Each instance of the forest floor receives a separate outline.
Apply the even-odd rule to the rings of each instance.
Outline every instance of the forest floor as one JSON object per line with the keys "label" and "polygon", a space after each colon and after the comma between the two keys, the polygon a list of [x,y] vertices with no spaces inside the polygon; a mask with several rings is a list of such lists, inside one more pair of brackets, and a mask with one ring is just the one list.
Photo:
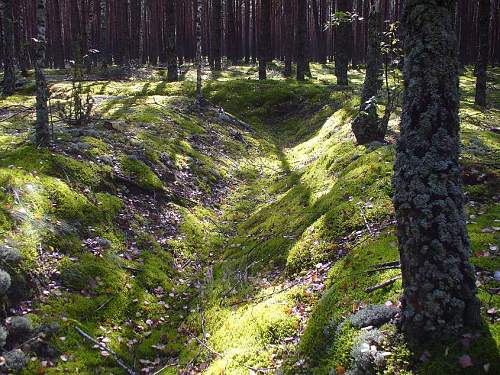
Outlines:
{"label": "forest floor", "polygon": [[[35,343],[8,343],[6,350],[20,347],[31,356],[25,374],[123,374],[123,370],[105,348],[111,348],[128,367],[145,374],[341,374],[345,373],[420,374],[497,373],[500,368],[500,251],[500,132],[500,70],[491,71],[490,109],[481,111],[473,105],[474,81],[470,68],[461,77],[462,160],[467,201],[467,219],[482,306],[483,328],[452,342],[424,348],[410,348],[398,334],[392,318],[397,312],[401,286],[394,222],[391,182],[400,111],[391,120],[387,143],[356,146],[349,125],[358,108],[363,71],[350,71],[350,88],[336,87],[332,66],[311,65],[314,78],[305,83],[282,79],[277,69],[266,82],[257,81],[255,66],[230,67],[218,76],[205,72],[204,96],[213,104],[200,111],[194,104],[193,72],[189,70],[181,83],[164,83],[163,70],[137,70],[109,82],[90,76],[85,86],[95,99],[95,122],[83,128],[71,128],[55,119],[53,148],[39,150],[30,142],[34,103],[33,77],[12,97],[0,99],[0,245],[18,249],[24,258],[15,272],[9,294],[11,305],[7,315],[27,315],[33,323]],[[51,93],[67,92],[70,87],[65,72],[50,71]],[[250,126],[220,120],[218,105]],[[77,333],[76,326],[98,341],[102,347],[96,346]],[[359,323],[361,311],[371,311],[366,324]]]}

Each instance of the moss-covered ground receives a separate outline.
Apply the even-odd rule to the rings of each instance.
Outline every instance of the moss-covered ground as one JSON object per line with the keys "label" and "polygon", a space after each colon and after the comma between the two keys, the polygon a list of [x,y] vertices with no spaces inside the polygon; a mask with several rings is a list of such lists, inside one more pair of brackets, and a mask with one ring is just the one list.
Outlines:
{"label": "moss-covered ground", "polygon": [[[247,122],[255,131],[219,121],[216,109],[199,112],[193,104],[193,73],[189,70],[183,82],[165,83],[159,70],[138,71],[135,78],[121,81],[91,81],[84,84],[95,98],[97,119],[93,125],[76,131],[55,120],[55,146],[48,150],[38,149],[30,143],[32,112],[14,113],[34,103],[32,84],[10,98],[0,100],[0,240],[18,247],[24,256],[11,299],[17,313],[27,313],[38,326],[56,324],[57,333],[47,339],[54,351],[44,356],[34,354],[25,373],[69,374],[123,374],[113,358],[95,348],[75,331],[75,325],[111,348],[131,367],[147,373],[175,374],[180,373],[233,374],[265,373],[308,374],[342,374],[352,365],[351,348],[361,330],[341,323],[359,308],[376,302],[396,305],[401,292],[401,280],[370,293],[364,290],[400,274],[397,268],[373,272],[372,266],[399,260],[394,229],[391,181],[399,112],[393,114],[386,145],[356,146],[349,123],[356,113],[363,71],[350,71],[351,86],[347,89],[336,87],[332,66],[312,65],[313,78],[302,84],[280,78],[278,65],[267,82],[256,81],[256,67],[232,67],[217,75],[206,71],[204,93],[208,100]],[[500,340],[498,282],[491,276],[499,269],[499,167],[500,136],[495,129],[500,120],[500,95],[492,90],[490,109],[483,111],[473,105],[474,79],[470,69],[461,78],[463,164],[470,238],[479,279],[479,295],[483,305],[484,329],[457,341],[426,348],[408,348],[392,324],[381,327],[388,337],[385,349],[391,353],[380,373],[390,374],[481,373],[498,371]],[[52,92],[64,92],[70,86],[51,72]],[[473,365],[463,370],[457,358],[469,354]],[[498,85],[500,72],[494,71],[490,77]]]}

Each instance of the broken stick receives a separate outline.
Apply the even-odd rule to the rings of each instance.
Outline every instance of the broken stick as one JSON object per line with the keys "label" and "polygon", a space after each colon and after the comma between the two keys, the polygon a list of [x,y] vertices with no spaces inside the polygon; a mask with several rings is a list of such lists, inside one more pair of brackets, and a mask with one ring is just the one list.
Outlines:
{"label": "broken stick", "polygon": [[401,275],[398,275],[394,277],[381,283],[370,287],[365,289],[366,294],[367,293],[370,293],[374,291],[385,287],[391,285],[400,278],[401,278]]}
{"label": "broken stick", "polygon": [[100,349],[110,354],[119,366],[129,375],[137,375],[137,373],[126,365],[119,357],[115,352],[96,340],[88,334],[76,326],[74,326],[75,330],[83,337],[94,344]]}

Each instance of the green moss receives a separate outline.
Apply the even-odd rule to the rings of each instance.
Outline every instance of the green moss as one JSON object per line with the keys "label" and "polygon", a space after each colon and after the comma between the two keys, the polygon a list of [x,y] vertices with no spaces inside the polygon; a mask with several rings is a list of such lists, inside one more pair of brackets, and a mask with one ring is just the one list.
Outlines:
{"label": "green moss", "polygon": [[316,306],[309,321],[301,341],[301,352],[316,361],[321,359],[330,344],[323,331],[331,319],[343,319],[351,313],[353,306],[359,303],[383,303],[389,300],[394,301],[398,299],[401,288],[401,283],[397,282],[388,288],[380,289],[372,293],[365,293],[366,288],[379,283],[397,274],[399,270],[391,270],[367,274],[366,272],[373,265],[398,260],[399,256],[395,237],[389,233],[385,233],[379,240],[372,240],[356,248],[347,256],[335,263],[328,276],[328,289]]}
{"label": "green moss", "polygon": [[135,180],[139,186],[149,191],[160,190],[163,186],[161,181],[158,177],[144,162],[128,157],[123,157],[120,162],[123,172],[127,175]]}

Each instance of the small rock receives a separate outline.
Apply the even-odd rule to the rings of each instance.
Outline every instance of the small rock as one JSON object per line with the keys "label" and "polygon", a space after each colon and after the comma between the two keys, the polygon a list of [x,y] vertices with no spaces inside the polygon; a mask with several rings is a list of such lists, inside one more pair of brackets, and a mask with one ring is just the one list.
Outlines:
{"label": "small rock", "polygon": [[363,309],[355,313],[350,319],[351,325],[357,328],[360,328],[368,326],[373,326],[378,327],[385,323],[389,322],[399,311],[396,307],[388,306],[379,304],[377,305],[370,305]]}

